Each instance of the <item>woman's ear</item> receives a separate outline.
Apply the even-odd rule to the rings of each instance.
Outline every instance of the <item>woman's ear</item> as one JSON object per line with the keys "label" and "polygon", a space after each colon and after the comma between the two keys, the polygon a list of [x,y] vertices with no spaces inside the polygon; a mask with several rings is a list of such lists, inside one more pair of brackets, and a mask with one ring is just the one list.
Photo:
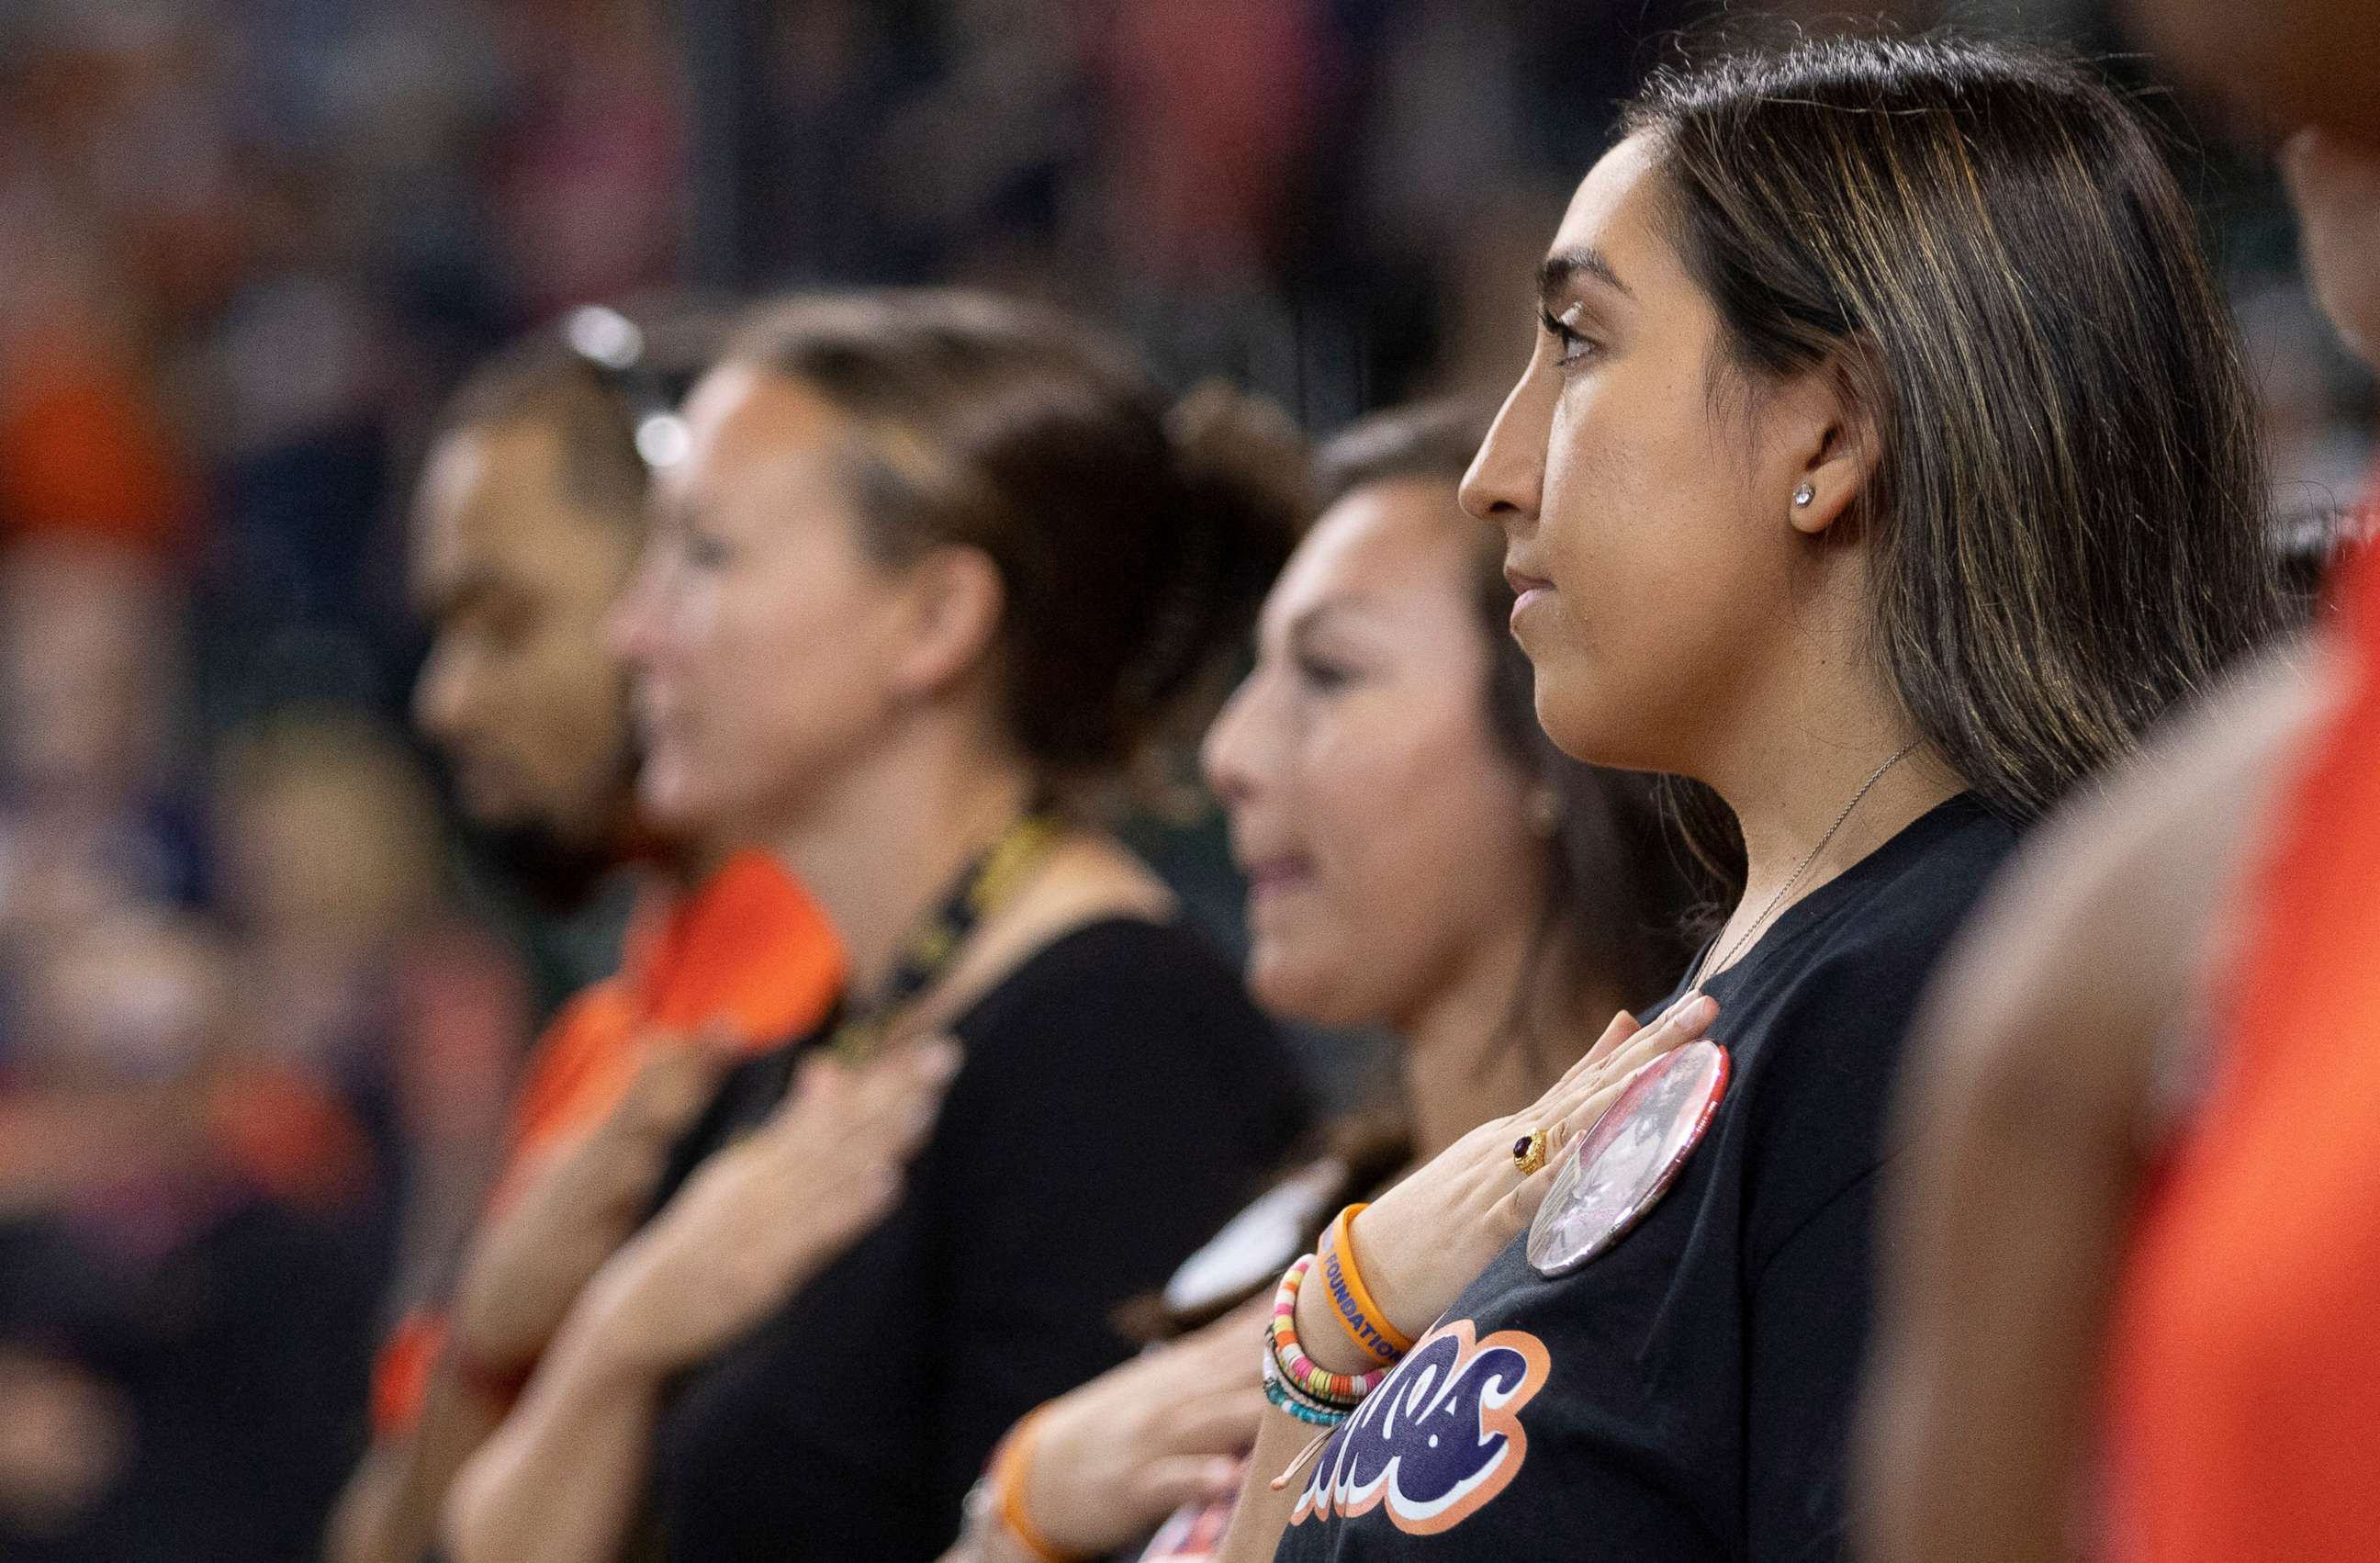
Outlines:
{"label": "woman's ear", "polygon": [[1875,382],[1864,356],[1855,359],[1840,359],[1807,375],[1788,393],[1795,404],[1795,422],[1802,444],[1801,460],[1787,504],[1789,521],[1798,532],[1816,538],[1831,531],[1865,490],[1873,474],[1879,448],[1868,387]]}
{"label": "woman's ear", "polygon": [[947,544],[930,549],[903,569],[901,622],[894,665],[889,671],[888,683],[898,695],[913,698],[932,696],[965,678],[990,655],[1005,605],[1005,588],[997,566],[980,548]]}

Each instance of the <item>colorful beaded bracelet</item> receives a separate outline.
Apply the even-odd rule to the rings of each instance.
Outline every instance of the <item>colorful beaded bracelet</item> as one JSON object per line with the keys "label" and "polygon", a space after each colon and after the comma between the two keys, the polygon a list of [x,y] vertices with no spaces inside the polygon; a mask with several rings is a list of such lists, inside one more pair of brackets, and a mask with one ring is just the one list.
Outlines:
{"label": "colorful beaded bracelet", "polygon": [[1307,1253],[1288,1268],[1277,1290],[1269,1329],[1273,1354],[1283,1379],[1327,1405],[1353,1409],[1383,1382],[1390,1370],[1382,1367],[1356,1376],[1332,1373],[1318,1365],[1301,1349],[1293,1317],[1300,1285],[1316,1264],[1316,1256]]}
{"label": "colorful beaded bracelet", "polygon": [[1393,1366],[1414,1345],[1413,1339],[1398,1329],[1378,1307],[1363,1280],[1352,1243],[1352,1222],[1368,1205],[1362,1203],[1347,1205],[1329,1227],[1316,1257],[1337,1320],[1349,1339],[1378,1366]]}
{"label": "colorful beaded bracelet", "polygon": [[1288,1379],[1276,1354],[1268,1326],[1263,1350],[1262,1371],[1265,1380],[1278,1383],[1283,1394],[1315,1410],[1339,1415],[1348,1414],[1352,1408],[1335,1404],[1321,1399]]}
{"label": "colorful beaded bracelet", "polygon": [[1297,1420],[1317,1427],[1336,1427],[1353,1414],[1348,1410],[1327,1406],[1303,1394],[1283,1378],[1268,1341],[1263,1360],[1263,1390],[1269,1403]]}

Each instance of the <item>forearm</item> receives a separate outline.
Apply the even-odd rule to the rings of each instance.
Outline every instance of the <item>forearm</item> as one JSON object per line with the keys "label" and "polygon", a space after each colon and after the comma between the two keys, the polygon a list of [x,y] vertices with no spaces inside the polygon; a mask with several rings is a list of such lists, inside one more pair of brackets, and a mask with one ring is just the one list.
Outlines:
{"label": "forearm", "polygon": [[433,1372],[418,1423],[408,1435],[374,1446],[339,1501],[325,1547],[330,1563],[419,1563],[432,1550],[448,1492],[461,1471],[502,1423],[504,1407],[462,1382],[449,1360],[442,1360]]}
{"label": "forearm", "polygon": [[[1270,1563],[1288,1526],[1318,1451],[1318,1430],[1269,1405],[1266,1410],[1231,1524],[1217,1555],[1218,1563]],[[1272,1483],[1286,1473],[1287,1478],[1276,1491]]]}
{"label": "forearm", "polygon": [[445,1520],[445,1539],[455,1563],[613,1563],[626,1544],[647,1485],[662,1376],[607,1351],[600,1312],[582,1307],[565,1325],[517,1408],[456,1478]]}
{"label": "forearm", "polygon": [[[1329,1433],[1271,1404],[1264,1409],[1232,1519],[1217,1556],[1221,1563],[1268,1563],[1274,1556]],[[1298,1288],[1293,1321],[1300,1349],[1323,1371],[1353,1376],[1370,1372],[1380,1364],[1357,1345],[1356,1337],[1342,1325],[1318,1267]],[[1334,1237],[1328,1235],[1318,1252],[1326,1256],[1332,1252]]]}
{"label": "forearm", "polygon": [[963,1563],[1040,1563],[1040,1558],[1002,1527],[992,1525],[980,1528],[982,1532],[963,1537],[962,1545],[973,1549],[964,1554]]}
{"label": "forearm", "polygon": [[[1974,1136],[1953,1153],[1928,1204],[1938,1215],[1929,1239],[1909,1238],[1900,1285],[1910,1300],[1900,1326],[1880,1341],[1869,1405],[1875,1563],[2066,1563],[2074,1557],[2076,1505],[2081,1498],[2109,1302],[2138,1185],[2138,1169],[2113,1117],[2095,1126],[2062,1124],[2032,1142],[2018,1136]],[[2046,1143],[2070,1130],[2074,1141]]]}

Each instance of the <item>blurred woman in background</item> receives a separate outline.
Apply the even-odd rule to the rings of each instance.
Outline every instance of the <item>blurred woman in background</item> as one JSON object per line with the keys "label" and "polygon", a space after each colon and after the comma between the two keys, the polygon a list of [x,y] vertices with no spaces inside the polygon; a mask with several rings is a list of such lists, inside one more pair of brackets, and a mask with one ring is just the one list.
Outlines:
{"label": "blurred woman in background", "polygon": [[1269,1011],[1318,1024],[1387,1028],[1399,1046],[1353,1094],[1378,1105],[1323,1157],[1257,1202],[1176,1274],[1163,1299],[1175,1316],[1219,1321],[1050,1403],[1013,1433],[965,1538],[972,1563],[1099,1556],[1139,1539],[1182,1507],[1148,1547],[1151,1559],[1202,1557],[1219,1539],[1264,1406],[1253,1349],[1257,1319],[1240,1304],[1312,1241],[1331,1215],[1476,1124],[1530,1101],[1573,1062],[1615,1007],[1642,1001],[1672,983],[1687,959],[1688,898],[1645,779],[1584,766],[1555,750],[1536,721],[1529,665],[1504,628],[1512,602],[1496,539],[1461,514],[1455,490],[1488,423],[1488,409],[1446,404],[1375,415],[1337,436],[1318,461],[1325,510],[1269,594],[1258,635],[1258,660],[1206,739],[1206,773],[1231,816],[1234,855],[1249,880],[1250,987]]}
{"label": "blurred woman in background", "polygon": [[[774,849],[818,898],[846,948],[847,999],[822,1034],[735,1072],[679,1157],[684,1184],[583,1293],[510,1425],[464,1475],[452,1513],[462,1559],[610,1559],[628,1545],[642,1508],[674,1557],[931,1558],[956,1531],[960,1496],[1000,1432],[1024,1410],[1123,1356],[1108,1310],[1158,1283],[1285,1152],[1304,1117],[1286,1055],[1232,973],[1172,919],[1169,895],[1081,806],[1118,776],[1233,647],[1293,534],[1300,485],[1251,476],[1244,425],[1210,403],[1174,411],[1121,351],[1054,313],[963,294],[903,292],[798,300],[763,309],[687,401],[688,456],[663,478],[652,537],[618,617],[646,746],[641,797],[659,820],[685,829],[723,821]],[[900,1039],[946,1029],[961,1047],[907,1046]]]}

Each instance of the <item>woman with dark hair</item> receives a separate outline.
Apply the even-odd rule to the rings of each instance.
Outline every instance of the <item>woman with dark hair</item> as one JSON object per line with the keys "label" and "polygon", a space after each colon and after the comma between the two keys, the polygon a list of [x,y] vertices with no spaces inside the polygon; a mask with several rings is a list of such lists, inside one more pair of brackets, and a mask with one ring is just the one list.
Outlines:
{"label": "woman with dark hair", "polygon": [[1466,508],[1500,527],[1544,727],[1573,756],[1693,778],[1722,802],[1743,850],[1741,897],[1670,1003],[1645,1027],[1623,1013],[1573,1071],[1528,1108],[1479,1128],[1384,1195],[1284,1276],[1264,1349],[1269,1410],[1226,1556],[1240,1558],[1524,1557],[1810,1559],[1844,1550],[1843,1446],[1866,1334],[1881,1121],[1913,1002],[1939,951],[2023,825],[2266,631],[2276,611],[2248,388],[2184,203],[2140,120],[2106,88],[2066,64],[2019,49],[1935,39],[1833,42],[1736,56],[1656,78],[1577,191],[1542,269],[1539,341],[1464,485]]}
{"label": "woman with dark hair", "polygon": [[[732,821],[800,875],[844,942],[850,983],[823,1033],[736,1069],[677,1156],[658,1214],[585,1288],[511,1423],[458,1483],[451,1529],[461,1559],[612,1559],[628,1546],[641,1511],[670,1557],[929,1559],[957,1530],[960,1498],[995,1438],[1022,1410],[1123,1357],[1129,1344],[1106,1325],[1114,1304],[1154,1287],[1284,1155],[1303,1119],[1287,1056],[1231,971],[1179,925],[1161,885],[1092,818],[1089,804],[1212,677],[1239,637],[1294,532],[1302,482],[1261,481],[1246,423],[1211,399],[1170,410],[1129,357],[1059,315],[966,294],[912,292],[797,300],[759,310],[686,403],[686,458],[661,476],[650,540],[615,621],[636,682],[647,809],[673,824]],[[962,1057],[935,1122],[883,1106]],[[902,1043],[948,1031],[960,1051]]]}
{"label": "woman with dark hair", "polygon": [[1206,738],[1206,773],[1230,813],[1234,852],[1250,881],[1250,986],[1269,1012],[1321,1024],[1386,1028],[1395,1039],[1402,1090],[1339,1134],[1333,1152],[1275,1187],[1176,1273],[1163,1298],[1176,1320],[1220,1322],[1050,1402],[1012,1435],[965,1538],[974,1563],[1102,1554],[1138,1539],[1176,1509],[1150,1555],[1183,1560],[1212,1548],[1263,1408],[1254,1353],[1255,1317],[1236,1310],[1344,1207],[1486,1118],[1532,1101],[1580,1055],[1613,1007],[1661,992],[1684,967],[1688,900],[1645,778],[1594,769],[1555,751],[1535,721],[1528,663],[1504,629],[1512,600],[1494,538],[1461,515],[1455,491],[1488,422],[1488,409],[1447,404],[1378,415],[1337,436],[1319,459],[1324,511],[1270,592],[1259,629],[1257,663]]}

